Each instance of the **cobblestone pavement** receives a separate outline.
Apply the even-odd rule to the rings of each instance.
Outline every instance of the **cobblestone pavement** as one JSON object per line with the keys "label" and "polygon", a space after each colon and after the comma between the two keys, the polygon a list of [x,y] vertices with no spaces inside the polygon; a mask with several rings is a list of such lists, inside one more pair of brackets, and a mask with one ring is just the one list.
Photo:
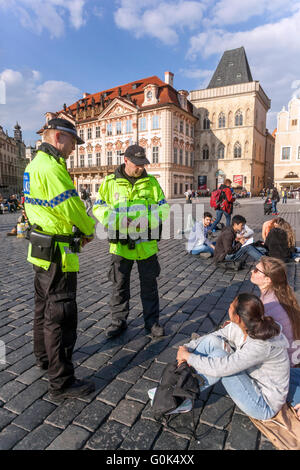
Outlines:
{"label": "cobblestone pavement", "polygon": [[[202,260],[186,254],[184,248],[185,240],[170,239],[161,241],[159,257],[162,269],[159,281],[161,320],[167,336],[160,340],[152,341],[144,332],[136,266],[132,273],[129,327],[118,339],[107,340],[104,331],[110,322],[108,303],[112,287],[106,276],[110,260],[107,241],[95,240],[85,248],[80,257],[80,266],[78,297],[79,314],[78,335],[74,357],[77,377],[93,377],[96,384],[96,392],[84,399],[69,399],[59,404],[47,398],[47,374],[35,367],[32,342],[33,308],[33,269],[26,261],[26,241],[6,236],[6,232],[14,223],[16,215],[0,215],[1,259],[0,290],[0,339],[6,344],[6,363],[0,367],[0,449],[121,449],[132,450],[143,449],[166,450],[229,449],[273,449],[272,445],[260,434],[247,417],[236,407],[219,383],[204,393],[196,404],[197,433],[202,435],[200,441],[165,430],[153,420],[146,391],[156,386],[165,364],[175,359],[177,346],[187,342],[193,332],[204,334],[215,329],[226,318],[228,305],[239,292],[257,292],[249,280],[251,264],[249,260],[245,269],[237,273],[214,267],[211,260]],[[262,201],[242,202],[235,212],[246,216],[249,225],[255,229],[255,237],[259,239],[262,222],[271,217],[263,217]],[[296,226],[300,226],[300,204],[279,205],[280,214]],[[288,267],[290,281],[298,294],[300,290],[300,266],[294,263]],[[191,418],[189,413],[175,418],[173,423],[177,428],[191,427]]]}

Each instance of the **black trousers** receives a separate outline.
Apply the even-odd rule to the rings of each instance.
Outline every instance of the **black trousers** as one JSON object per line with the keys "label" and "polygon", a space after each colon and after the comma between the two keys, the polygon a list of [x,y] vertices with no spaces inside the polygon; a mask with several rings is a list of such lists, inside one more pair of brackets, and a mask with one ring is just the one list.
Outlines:
{"label": "black trousers", "polygon": [[74,369],[72,361],[72,355],[77,336],[77,308],[76,299],[77,273],[63,273],[61,270],[60,260],[52,263],[48,271],[33,265],[35,272],[34,286],[35,290],[34,342],[34,354],[39,362],[49,362],[48,372],[49,384],[49,388],[53,390],[60,390],[70,385],[74,382]]}
{"label": "black trousers", "polygon": [[[111,265],[108,275],[108,279],[113,282],[113,290],[110,303],[112,318],[112,324],[120,325],[120,321],[126,321],[129,311],[130,287],[130,275],[134,261],[126,259],[120,256],[112,254]],[[160,273],[160,266],[156,254],[144,260],[137,260],[141,292],[141,297],[145,327],[149,329],[159,320],[159,301],[157,283],[157,278]]]}

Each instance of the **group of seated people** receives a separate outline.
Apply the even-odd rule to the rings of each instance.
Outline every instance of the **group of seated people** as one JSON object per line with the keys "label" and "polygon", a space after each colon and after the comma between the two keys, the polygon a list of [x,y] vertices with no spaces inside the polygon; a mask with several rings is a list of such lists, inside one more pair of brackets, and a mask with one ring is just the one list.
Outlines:
{"label": "group of seated people", "polygon": [[20,201],[18,200],[16,195],[14,194],[11,195],[7,198],[5,199],[0,193],[0,212],[2,215],[7,207],[8,212],[15,212],[20,209],[22,208]]}
{"label": "group of seated people", "polygon": [[251,281],[260,290],[260,298],[251,293],[241,293],[233,301],[228,310],[229,319],[220,329],[202,337],[195,337],[188,343],[178,349],[177,358],[178,364],[186,362],[195,369],[204,382],[200,387],[200,393],[220,380],[231,398],[242,411],[252,418],[266,420],[273,418],[281,409],[286,402],[292,404],[300,421],[300,306],[291,287],[288,283],[285,263],[277,258],[262,256],[251,272]]}
{"label": "group of seated people", "polygon": [[285,262],[296,261],[300,260],[300,249],[295,246],[295,235],[293,230],[289,223],[282,218],[278,217],[264,223],[262,229],[262,241],[253,242],[253,231],[246,224],[246,219],[241,215],[235,215],[231,221],[231,225],[223,228],[215,243],[210,238],[212,223],[212,215],[208,212],[204,212],[203,220],[196,222],[190,232],[187,244],[187,251],[193,255],[198,255],[202,258],[214,257],[215,263],[221,263],[225,261],[238,261],[248,255],[256,261],[260,259],[264,255],[280,259]]}

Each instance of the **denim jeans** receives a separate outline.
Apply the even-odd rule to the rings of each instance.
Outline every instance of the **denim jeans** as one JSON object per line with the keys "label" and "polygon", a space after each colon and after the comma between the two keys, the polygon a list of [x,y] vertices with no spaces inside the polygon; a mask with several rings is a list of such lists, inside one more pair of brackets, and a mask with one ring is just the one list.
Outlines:
{"label": "denim jeans", "polygon": [[213,256],[214,252],[214,249],[209,246],[205,244],[202,245],[197,247],[193,249],[191,252],[192,255],[197,255],[201,253],[211,253]]}
{"label": "denim jeans", "polygon": [[213,231],[221,220],[221,219],[223,215],[224,214],[226,218],[226,226],[230,226],[231,222],[231,215],[222,210],[217,209],[216,212],[216,219],[213,224],[212,224],[210,229]]}
{"label": "denim jeans", "polygon": [[[204,379],[205,384],[200,387],[200,392],[215,384],[220,380],[231,398],[240,409],[249,416],[257,419],[264,420],[269,419],[277,414],[270,408],[259,389],[245,370],[240,373],[224,377],[214,377],[201,373],[198,374]],[[225,351],[223,346],[224,342],[222,338],[211,335],[206,335],[198,345],[194,352],[196,354],[207,357],[224,357],[230,354],[226,351]]]}
{"label": "denim jeans", "polygon": [[242,247],[235,253],[226,255],[225,260],[228,261],[235,261],[239,259],[245,255],[249,255],[250,256],[256,261],[260,259],[267,251],[262,247],[257,248],[251,244],[244,247]]}
{"label": "denim jeans", "polygon": [[300,368],[291,368],[290,373],[290,381],[289,390],[287,398],[287,402],[291,403],[292,406],[296,406],[295,405],[300,403]]}
{"label": "denim jeans", "polygon": [[276,200],[272,200],[272,213],[276,213],[277,211],[277,202]]}

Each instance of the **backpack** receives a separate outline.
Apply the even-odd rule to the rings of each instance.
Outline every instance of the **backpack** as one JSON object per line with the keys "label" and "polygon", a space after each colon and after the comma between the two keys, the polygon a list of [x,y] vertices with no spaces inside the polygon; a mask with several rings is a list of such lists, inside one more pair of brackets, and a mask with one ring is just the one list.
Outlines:
{"label": "backpack", "polygon": [[249,418],[253,423],[268,439],[278,450],[300,450],[300,422],[293,407],[286,403],[278,413],[276,416],[268,420],[258,420],[253,418]]}
{"label": "backpack", "polygon": [[[168,428],[178,432],[178,430],[172,428],[169,424],[170,419],[174,412],[177,413],[177,408],[184,404],[185,400],[190,399],[192,402],[192,410],[195,399],[199,397],[200,391],[199,386],[203,384],[204,380],[199,376],[197,376],[196,371],[185,362],[178,366],[177,361],[175,361],[167,365],[164,370],[152,402],[152,409],[154,417],[156,421],[163,424]],[[196,425],[193,418],[194,426],[194,430],[191,435],[194,436]],[[178,413],[191,410],[190,407],[185,410],[181,411],[178,410]]]}
{"label": "backpack", "polygon": [[217,189],[211,193],[210,202],[210,206],[215,209],[218,209],[220,206],[224,198],[224,196],[226,197],[225,193],[221,189]]}

